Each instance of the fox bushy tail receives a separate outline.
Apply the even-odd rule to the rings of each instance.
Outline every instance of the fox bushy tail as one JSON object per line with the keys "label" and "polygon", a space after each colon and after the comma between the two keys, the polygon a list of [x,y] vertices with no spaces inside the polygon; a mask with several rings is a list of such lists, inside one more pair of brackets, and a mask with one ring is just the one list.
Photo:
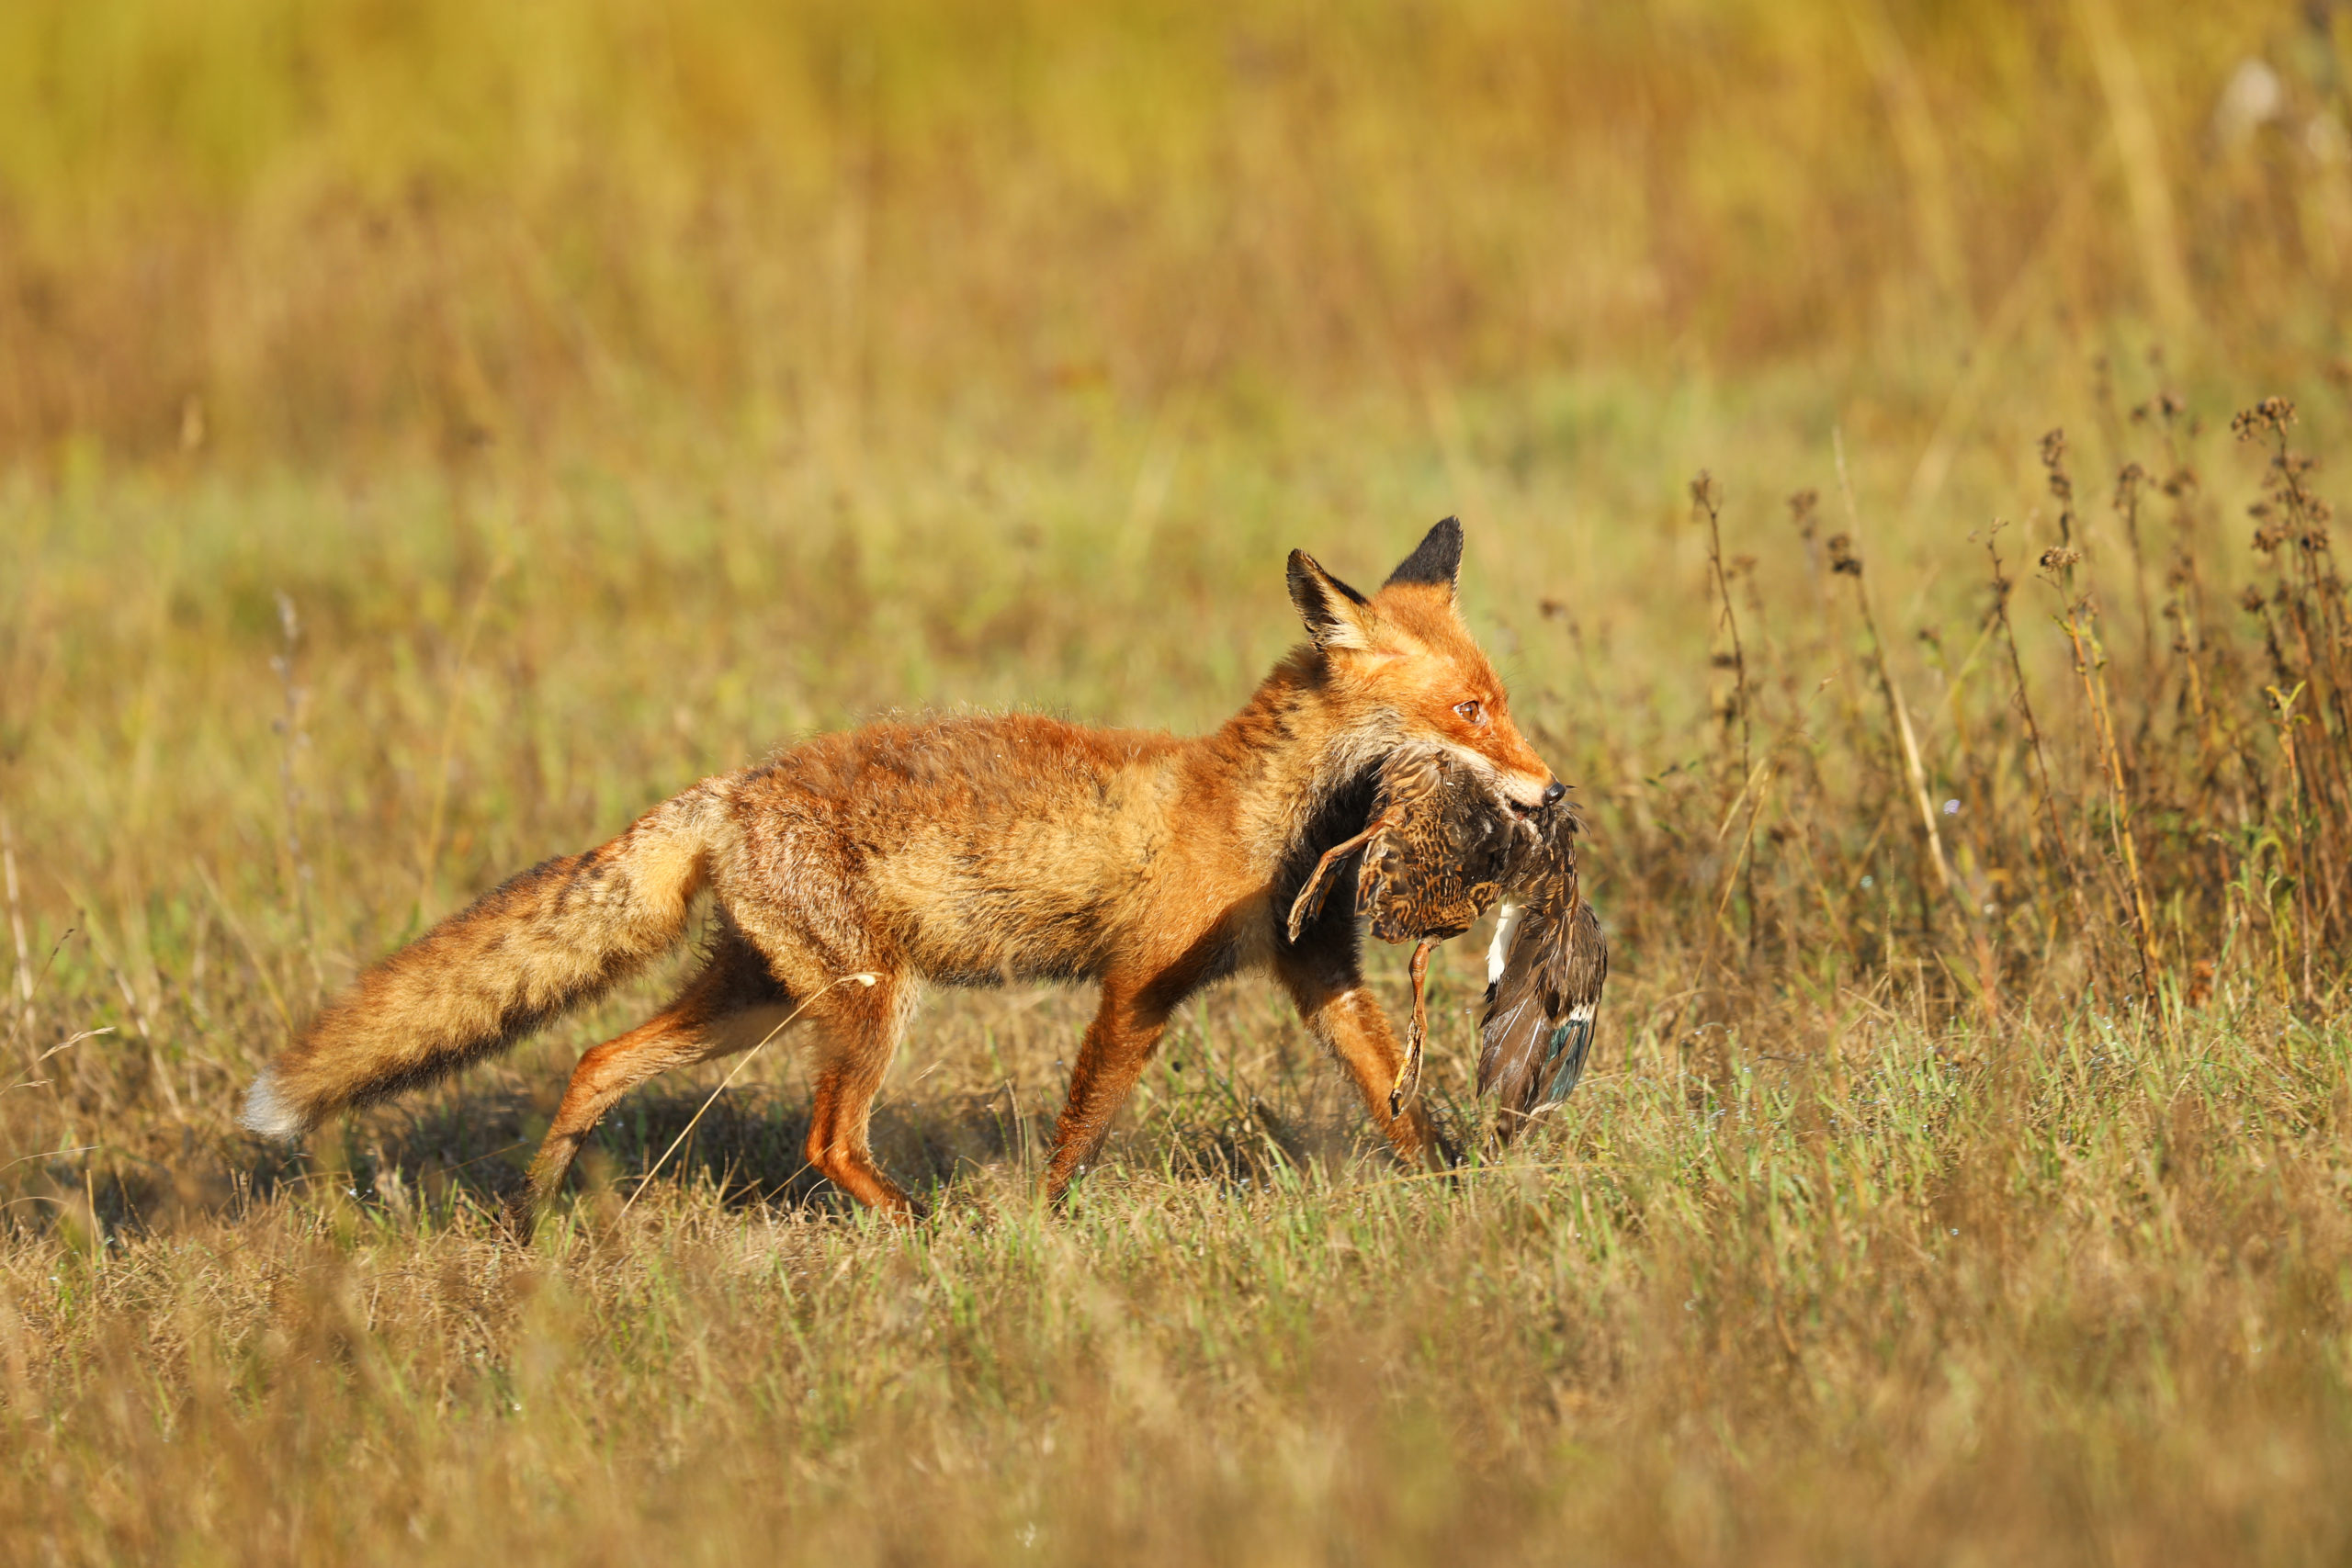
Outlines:
{"label": "fox bushy tail", "polygon": [[380,1100],[504,1050],[571,1007],[589,1000],[675,944],[684,934],[694,898],[706,884],[718,802],[707,784],[656,807],[615,840],[583,854],[555,858],[519,874],[364,973],[261,1072],[249,1090],[239,1121],[248,1131],[266,1136],[292,1139],[340,1109]]}

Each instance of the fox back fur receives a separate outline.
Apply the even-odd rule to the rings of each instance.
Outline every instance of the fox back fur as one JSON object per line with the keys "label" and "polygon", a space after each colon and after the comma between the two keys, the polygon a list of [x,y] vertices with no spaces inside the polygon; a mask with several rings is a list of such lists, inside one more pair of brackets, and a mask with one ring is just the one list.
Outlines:
{"label": "fox back fur", "polygon": [[600,1116],[630,1088],[668,1068],[750,1047],[798,1009],[816,1036],[810,1162],[860,1201],[903,1214],[910,1201],[875,1165],[865,1138],[868,1113],[922,985],[1092,980],[1102,998],[1079,1052],[1044,1185],[1055,1198],[1092,1158],[1178,1003],[1204,985],[1246,971],[1272,971],[1317,1037],[1346,1067],[1400,1156],[1430,1163],[1441,1151],[1419,1102],[1387,1104],[1403,1048],[1361,978],[1356,922],[1342,900],[1290,938],[1283,916],[1318,856],[1363,820],[1381,759],[1403,744],[1442,745],[1523,810],[1556,797],[1561,788],[1510,720],[1506,694],[1454,605],[1462,533],[1449,517],[1368,597],[1294,551],[1289,590],[1309,634],[1227,724],[1205,737],[1097,728],[1023,714],[884,721],[809,740],[750,769],[707,779],[651,810],[608,844],[526,871],[379,963],[318,1014],[251,1086],[242,1120],[255,1134],[294,1139],[338,1110],[381,1100],[504,1049],[680,942],[703,894],[716,905],[709,960],[676,999],[645,1024],[585,1053],[532,1168],[526,1216],[547,1203]]}

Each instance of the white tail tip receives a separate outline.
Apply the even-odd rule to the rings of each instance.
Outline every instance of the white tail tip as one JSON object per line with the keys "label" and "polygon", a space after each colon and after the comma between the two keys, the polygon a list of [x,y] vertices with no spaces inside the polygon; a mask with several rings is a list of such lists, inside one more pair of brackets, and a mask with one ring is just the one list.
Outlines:
{"label": "white tail tip", "polygon": [[277,1087],[274,1069],[265,1066],[250,1087],[238,1118],[240,1125],[254,1135],[289,1142],[299,1136],[304,1127],[300,1117]]}

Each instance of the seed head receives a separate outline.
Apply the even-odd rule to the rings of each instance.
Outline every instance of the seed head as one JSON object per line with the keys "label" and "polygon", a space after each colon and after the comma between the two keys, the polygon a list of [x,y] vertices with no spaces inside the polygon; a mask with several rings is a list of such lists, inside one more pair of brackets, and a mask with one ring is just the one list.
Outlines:
{"label": "seed head", "polygon": [[1712,514],[1718,510],[1721,501],[1721,488],[1709,470],[1702,468],[1690,482],[1689,488],[1690,498],[1695,508]]}
{"label": "seed head", "polygon": [[2145,470],[2136,462],[2128,462],[2118,473],[2113,506],[2120,511],[2128,511],[2135,506],[2142,489],[2148,478]]}
{"label": "seed head", "polygon": [[2274,396],[2265,399],[2252,409],[2241,411],[2233,418],[2232,430],[2240,441],[2255,439],[2264,434],[2281,434],[2296,419],[2295,404],[2286,399]]}
{"label": "seed head", "polygon": [[1797,491],[1787,498],[1787,504],[1802,538],[1809,542],[1815,534],[1815,514],[1819,498],[1816,490],[1808,488]]}

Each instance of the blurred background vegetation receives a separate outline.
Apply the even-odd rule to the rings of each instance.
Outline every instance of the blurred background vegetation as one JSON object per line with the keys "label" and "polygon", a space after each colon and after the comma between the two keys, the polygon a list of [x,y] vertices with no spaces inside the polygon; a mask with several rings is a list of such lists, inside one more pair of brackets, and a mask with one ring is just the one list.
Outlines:
{"label": "blurred background vegetation", "polygon": [[514,5],[24,0],[0,24],[0,285],[9,304],[0,450],[39,463],[73,440],[138,460],[196,446],[244,463],[348,464],[388,445],[560,450],[692,412],[728,431],[901,423],[959,408],[1028,426],[1057,401],[1102,396],[1129,410],[1193,386],[1217,409],[1622,371],[1661,384],[1797,366],[1828,377],[1825,399],[1933,403],[1968,356],[2007,352],[2029,320],[2079,362],[2135,325],[2188,364],[2275,377],[2333,352],[2352,246],[2341,6],[1744,4],[1192,6],[1145,3]]}
{"label": "blurred background vegetation", "polygon": [[[17,0],[0,8],[0,852],[8,919],[0,1139],[0,1555],[57,1559],[742,1555],[966,1560],[1558,1561],[1567,1541],[1616,1559],[2335,1560],[2352,1535],[2352,1316],[2343,1195],[2352,1182],[2352,626],[2328,535],[2352,393],[2352,6],[1839,0],[1361,6],[679,0]],[[1121,725],[1213,726],[1297,635],[1280,572],[1293,545],[1367,582],[1446,513],[1468,525],[1464,597],[1538,743],[1592,817],[1587,874],[1618,955],[1595,1071],[1551,1130],[1450,1188],[1395,1179],[1293,1020],[1253,987],[1188,1009],[1071,1215],[1036,1217],[1022,1195],[1087,998],[1030,990],[932,998],[877,1123],[886,1164],[941,1193],[944,1218],[910,1238],[841,1214],[798,1166],[804,1097],[785,1051],[757,1061],[629,1211],[619,1209],[727,1069],[650,1087],[600,1136],[578,1210],[526,1253],[492,1222],[577,1050],[647,1010],[662,974],[475,1075],[278,1154],[232,1131],[235,1094],[291,1025],[361,965],[523,864],[597,841],[698,775],[890,707],[1024,705]],[[1433,1093],[1463,1126],[1479,942],[1440,955]]]}

